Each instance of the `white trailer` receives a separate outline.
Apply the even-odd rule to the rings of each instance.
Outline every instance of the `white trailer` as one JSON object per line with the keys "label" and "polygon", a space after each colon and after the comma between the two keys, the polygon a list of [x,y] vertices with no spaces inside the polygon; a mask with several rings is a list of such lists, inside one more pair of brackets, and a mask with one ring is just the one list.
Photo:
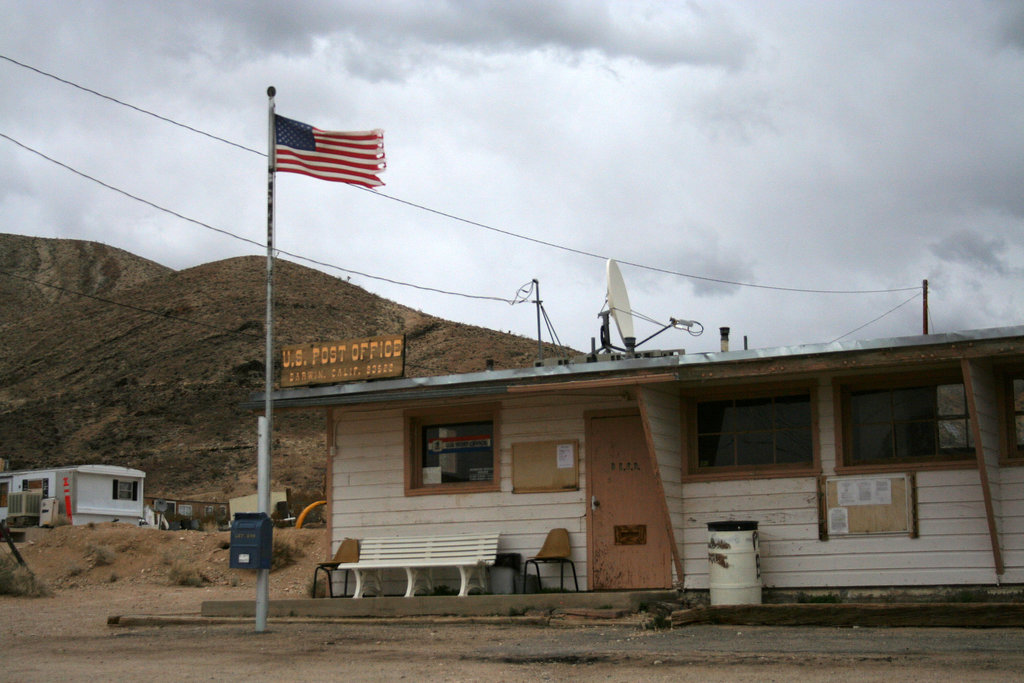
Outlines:
{"label": "white trailer", "polygon": [[135,524],[144,523],[144,506],[143,502],[145,473],[136,469],[107,465],[82,465],[47,469],[0,472],[0,519],[8,519],[12,526],[49,526],[61,519],[76,525],[117,521]]}

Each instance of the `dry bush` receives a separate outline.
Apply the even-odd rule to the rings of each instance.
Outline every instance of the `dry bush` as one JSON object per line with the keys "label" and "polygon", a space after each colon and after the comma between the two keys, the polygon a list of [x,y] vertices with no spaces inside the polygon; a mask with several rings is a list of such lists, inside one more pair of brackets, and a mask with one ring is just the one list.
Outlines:
{"label": "dry bush", "polygon": [[271,571],[282,569],[296,563],[298,559],[304,556],[304,552],[299,547],[294,540],[274,537],[272,546]]}
{"label": "dry bush", "polygon": [[50,591],[47,586],[37,579],[29,570],[22,566],[10,555],[0,554],[0,594],[30,597],[44,597],[50,595]]}
{"label": "dry bush", "polygon": [[168,575],[169,581],[173,585],[200,587],[206,582],[206,579],[198,568],[193,564],[181,559],[172,560]]}
{"label": "dry bush", "polygon": [[110,546],[93,543],[89,543],[86,549],[86,557],[92,560],[93,566],[106,566],[112,564],[116,556],[114,551]]}

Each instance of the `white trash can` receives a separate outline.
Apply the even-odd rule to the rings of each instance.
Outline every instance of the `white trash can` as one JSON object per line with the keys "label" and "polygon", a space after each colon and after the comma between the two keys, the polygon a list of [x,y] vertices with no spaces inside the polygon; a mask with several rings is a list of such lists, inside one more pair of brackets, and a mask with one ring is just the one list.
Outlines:
{"label": "white trash can", "polygon": [[708,523],[708,546],[710,597],[711,605],[761,604],[762,592],[757,521],[719,521]]}

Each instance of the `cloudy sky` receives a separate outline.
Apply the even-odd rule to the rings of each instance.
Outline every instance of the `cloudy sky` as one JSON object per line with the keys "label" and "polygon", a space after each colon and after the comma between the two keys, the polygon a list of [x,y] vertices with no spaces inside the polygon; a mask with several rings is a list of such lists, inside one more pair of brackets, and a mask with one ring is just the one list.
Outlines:
{"label": "cloudy sky", "polygon": [[[652,320],[691,319],[704,324],[703,337],[669,329],[643,347],[717,350],[719,326],[732,327],[734,349],[747,336],[750,348],[920,334],[922,327],[921,281],[928,279],[932,331],[944,332],[1024,323],[1024,2],[749,2],[588,0],[304,2],[17,2],[2,0],[0,35],[0,232],[100,241],[179,269],[227,257],[265,253],[268,85],[277,87],[276,113],[330,130],[384,129],[388,167],[380,193],[292,174],[277,174],[277,248],[344,269],[324,268],[377,294],[445,318],[535,336],[537,314],[531,305],[438,293],[430,289],[511,300],[523,284],[538,279],[545,309],[562,343],[589,350],[604,303],[605,257],[619,259],[634,311]],[[200,134],[87,92],[82,87],[207,133]],[[117,192],[45,159],[37,152],[121,191]],[[640,339],[662,325],[637,320]],[[189,220],[126,197],[132,194]]]}

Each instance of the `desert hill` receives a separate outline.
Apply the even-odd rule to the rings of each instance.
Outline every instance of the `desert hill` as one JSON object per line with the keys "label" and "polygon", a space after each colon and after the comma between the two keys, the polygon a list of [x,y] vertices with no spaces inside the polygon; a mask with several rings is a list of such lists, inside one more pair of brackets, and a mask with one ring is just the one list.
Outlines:
{"label": "desert hill", "polygon": [[[110,247],[87,242],[0,235],[0,291],[4,302],[0,327],[0,454],[14,470],[98,462],[145,470],[148,494],[221,500],[255,491],[256,417],[238,407],[252,392],[264,390],[265,258],[256,256],[234,258],[176,271]],[[489,358],[497,369],[531,365],[537,352],[535,340],[444,320],[394,303],[319,271],[281,260],[275,262],[275,336],[277,345],[398,333],[407,335],[407,377],[482,370]],[[275,417],[273,485],[307,491],[322,490],[324,466],[323,414],[317,411],[284,413]]]}

